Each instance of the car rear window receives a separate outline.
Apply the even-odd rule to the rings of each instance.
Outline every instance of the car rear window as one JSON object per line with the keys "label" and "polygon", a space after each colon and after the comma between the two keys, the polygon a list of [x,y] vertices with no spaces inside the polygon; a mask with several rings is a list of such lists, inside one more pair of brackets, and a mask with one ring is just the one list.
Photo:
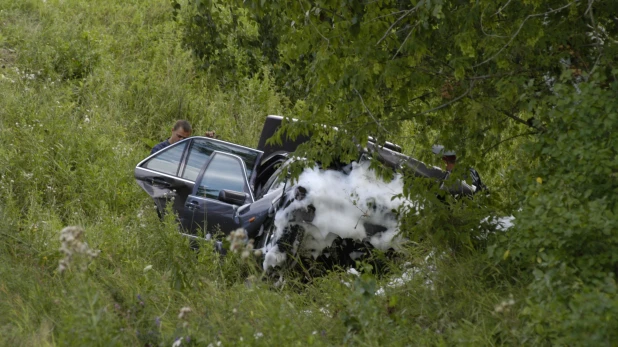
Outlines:
{"label": "car rear window", "polygon": [[187,144],[187,142],[185,142],[174,146],[170,146],[159,152],[145,163],[143,165],[145,168],[156,171],[171,175],[177,176],[178,171],[181,158]]}

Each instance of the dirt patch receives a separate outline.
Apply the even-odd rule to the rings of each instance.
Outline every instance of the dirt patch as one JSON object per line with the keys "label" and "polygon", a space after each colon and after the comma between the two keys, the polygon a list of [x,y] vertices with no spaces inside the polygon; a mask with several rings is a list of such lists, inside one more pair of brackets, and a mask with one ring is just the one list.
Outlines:
{"label": "dirt patch", "polygon": [[13,65],[15,62],[17,58],[17,53],[14,49],[4,48],[0,48],[0,67],[2,68],[6,68]]}

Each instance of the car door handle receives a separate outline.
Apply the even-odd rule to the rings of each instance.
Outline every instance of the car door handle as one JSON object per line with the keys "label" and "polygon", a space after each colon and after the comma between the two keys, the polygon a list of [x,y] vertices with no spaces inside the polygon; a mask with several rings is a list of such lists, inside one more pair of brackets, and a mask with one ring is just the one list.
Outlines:
{"label": "car door handle", "polygon": [[167,188],[171,187],[171,184],[163,179],[162,178],[158,178],[154,177],[156,178],[152,178],[152,184],[155,185],[163,186],[163,187]]}
{"label": "car door handle", "polygon": [[193,200],[194,201],[191,201],[186,204],[186,208],[190,210],[194,210],[198,208],[196,207],[199,207],[199,203],[197,201]]}

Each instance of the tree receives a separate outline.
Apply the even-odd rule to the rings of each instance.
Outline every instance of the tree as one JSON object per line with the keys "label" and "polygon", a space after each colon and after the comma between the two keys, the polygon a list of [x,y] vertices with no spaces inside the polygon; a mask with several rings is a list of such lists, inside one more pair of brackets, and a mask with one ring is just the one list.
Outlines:
{"label": "tree", "polygon": [[280,87],[294,85],[295,116],[308,122],[288,122],[286,131],[291,134],[307,133],[324,124],[339,127],[339,131],[326,134],[305,147],[305,156],[327,163],[334,158],[353,158],[355,144],[375,135],[380,142],[388,138],[411,139],[416,148],[428,148],[437,142],[454,149],[469,163],[490,171],[503,163],[488,160],[486,155],[499,154],[502,147],[517,139],[518,153],[505,155],[525,158],[525,165],[513,165],[512,191],[518,198],[517,226],[489,249],[535,272],[535,279],[530,286],[530,302],[525,312],[540,342],[577,343],[582,335],[604,344],[616,338],[618,307],[616,283],[618,272],[618,239],[616,233],[618,185],[617,102],[618,2],[612,0],[584,1],[555,0],[499,1],[424,0],[262,1],[241,2],[255,18],[277,18],[269,23],[277,34],[278,68],[286,72],[280,76]]}
{"label": "tree", "polygon": [[[294,70],[300,61],[310,57],[308,67],[300,66],[306,75],[303,81],[307,94],[303,116],[314,123],[335,125],[363,137],[371,134],[383,137],[397,132],[402,121],[412,121],[420,127],[439,131],[439,140],[463,153],[485,151],[504,139],[505,129],[517,125],[521,134],[540,131],[544,126],[535,115],[546,108],[544,100],[553,94],[552,85],[565,69],[570,70],[574,81],[585,79],[594,71],[605,65],[604,59],[612,59],[615,48],[604,36],[614,34],[618,29],[610,13],[616,13],[616,4],[610,1],[585,3],[560,1],[533,1],[522,3],[487,1],[472,3],[461,1],[421,1],[416,2],[394,1],[343,1],[251,2],[252,12],[279,18],[281,61]],[[426,139],[427,144],[438,139]]]}

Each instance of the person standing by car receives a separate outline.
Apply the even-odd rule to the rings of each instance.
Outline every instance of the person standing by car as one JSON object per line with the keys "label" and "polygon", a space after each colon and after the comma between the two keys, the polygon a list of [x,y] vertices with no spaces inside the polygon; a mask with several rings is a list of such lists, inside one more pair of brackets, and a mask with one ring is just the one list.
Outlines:
{"label": "person standing by car", "polygon": [[149,154],[153,154],[159,151],[168,146],[186,138],[190,137],[192,133],[192,128],[189,122],[185,120],[178,120],[172,128],[172,132],[170,138],[154,146]]}
{"label": "person standing by car", "polygon": [[[432,152],[437,155],[442,155],[442,159],[446,166],[445,167],[446,174],[444,179],[448,178],[448,177],[455,167],[457,159],[456,152],[449,150],[445,150],[444,146],[440,145],[434,145],[432,148]],[[474,192],[487,189],[485,185],[482,182],[479,174],[474,168],[470,167],[469,169],[469,178],[470,178],[474,187]],[[464,179],[468,177],[467,175],[464,175]]]}
{"label": "person standing by car", "polygon": [[452,172],[455,166],[456,162],[456,154],[454,151],[446,150],[445,151],[444,146],[440,145],[434,145],[432,148],[432,152],[437,155],[442,155],[442,159],[446,165],[445,170],[445,171],[450,172]]}

